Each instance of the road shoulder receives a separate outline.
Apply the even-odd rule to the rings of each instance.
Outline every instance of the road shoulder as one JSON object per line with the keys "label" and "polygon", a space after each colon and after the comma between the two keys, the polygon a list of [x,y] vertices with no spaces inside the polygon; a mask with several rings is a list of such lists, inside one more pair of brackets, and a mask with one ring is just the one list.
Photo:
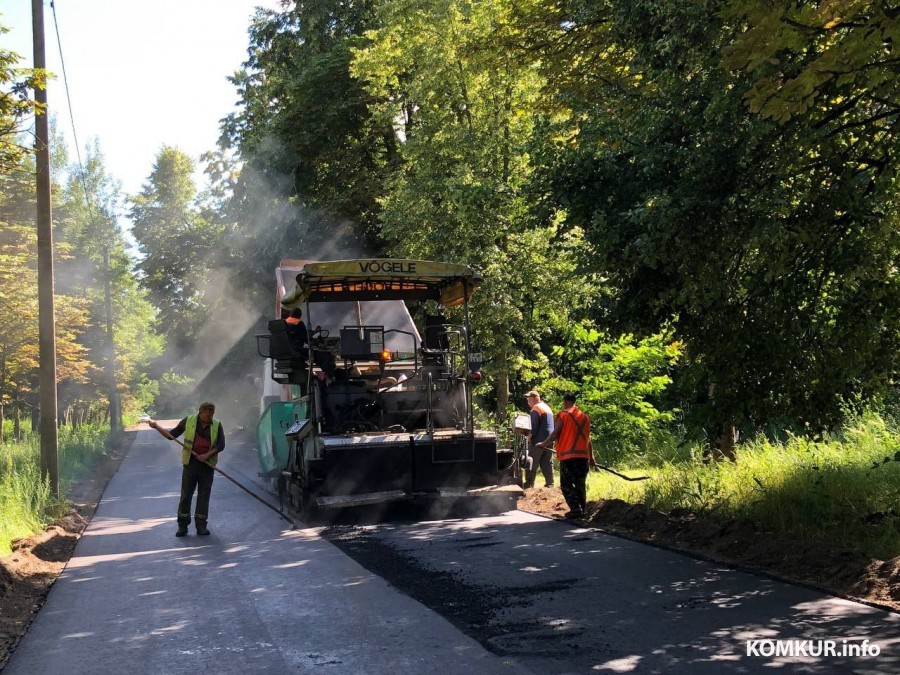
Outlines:
{"label": "road shoulder", "polygon": [[131,447],[137,432],[125,432],[117,444],[93,465],[89,473],[69,490],[70,509],[63,517],[54,521],[43,531],[31,536],[13,541],[13,552],[0,559],[0,670],[5,665],[16,646],[27,631],[44,602],[50,590],[72,556],[78,541],[96,511],[107,485]]}
{"label": "road shoulder", "polygon": [[[588,504],[588,518],[577,522],[620,536],[713,561],[727,563],[749,571],[762,572],[781,580],[804,585],[840,597],[869,604],[896,612],[900,611],[900,557],[885,561],[866,556],[859,552],[830,545],[826,542],[806,541],[765,532],[749,521],[733,520],[721,521],[685,510],[669,513],[660,512],[642,504],[632,504],[619,500],[601,500]],[[561,520],[568,509],[558,488],[533,488],[518,502],[521,510]]]}

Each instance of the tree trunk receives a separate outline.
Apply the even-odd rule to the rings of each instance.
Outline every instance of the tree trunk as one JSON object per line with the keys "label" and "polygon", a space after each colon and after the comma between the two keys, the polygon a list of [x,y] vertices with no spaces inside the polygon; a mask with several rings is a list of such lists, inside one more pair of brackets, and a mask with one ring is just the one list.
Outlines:
{"label": "tree trunk", "polygon": [[719,457],[735,462],[737,461],[736,449],[737,439],[737,429],[733,426],[726,426],[720,435],[717,444],[717,448]]}
{"label": "tree trunk", "polygon": [[[704,449],[703,456],[704,463],[714,460],[728,459],[733,462],[737,462],[736,447],[738,433],[734,425],[735,418],[733,417],[727,421],[714,422],[710,425],[709,446]],[[715,397],[716,381],[709,382],[707,394],[710,401]]]}
{"label": "tree trunk", "polygon": [[506,352],[504,352],[504,357],[497,385],[497,408],[496,417],[497,421],[501,423],[505,422],[506,411],[509,401],[509,381],[508,362],[506,358]]}
{"label": "tree trunk", "polygon": [[17,394],[17,398],[15,402],[14,413],[14,432],[13,432],[15,440],[20,441],[22,437],[21,432],[21,403],[18,397],[18,391]]}
{"label": "tree trunk", "polygon": [[703,461],[707,463],[714,460],[719,461],[725,459],[735,462],[737,461],[736,449],[738,433],[736,428],[732,425],[724,425],[715,427],[716,431],[709,439],[709,445],[704,449],[703,456]]}
{"label": "tree trunk", "polygon": [[4,436],[4,404],[0,401],[0,443],[3,443],[5,439]]}

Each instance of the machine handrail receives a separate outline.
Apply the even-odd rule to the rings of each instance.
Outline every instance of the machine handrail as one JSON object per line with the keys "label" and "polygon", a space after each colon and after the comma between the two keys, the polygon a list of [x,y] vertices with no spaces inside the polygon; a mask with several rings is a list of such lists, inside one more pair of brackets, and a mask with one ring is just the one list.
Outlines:
{"label": "machine handrail", "polygon": [[[382,332],[385,336],[390,333],[399,333],[411,336],[413,340],[414,369],[413,374],[407,379],[413,379],[419,374],[420,368],[418,356],[419,352],[419,344],[416,334],[410,331],[406,331],[401,329],[389,329]],[[384,388],[380,388],[381,377],[380,376],[378,386],[376,386],[377,394],[383,393],[397,386],[399,382],[390,385]]]}
{"label": "machine handrail", "polygon": [[433,407],[433,374],[429,371],[427,375],[426,388],[426,430],[429,434],[433,434],[434,430]]}
{"label": "machine handrail", "polygon": [[271,353],[271,349],[269,354],[263,354],[261,350],[260,343],[260,338],[265,338],[271,345],[271,334],[267,333],[263,334],[254,334],[257,344],[257,351],[260,357],[268,359],[268,358],[272,358]]}

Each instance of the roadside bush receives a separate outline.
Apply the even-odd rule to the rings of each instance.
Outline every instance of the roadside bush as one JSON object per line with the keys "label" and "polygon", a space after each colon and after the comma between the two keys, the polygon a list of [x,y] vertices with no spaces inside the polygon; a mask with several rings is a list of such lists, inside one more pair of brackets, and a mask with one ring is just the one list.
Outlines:
{"label": "roadside bush", "polygon": [[554,347],[553,354],[560,375],[545,382],[543,388],[554,412],[561,408],[563,394],[567,391],[578,392],[578,406],[590,416],[596,457],[602,463],[616,462],[626,456],[661,443],[668,443],[670,435],[666,428],[673,420],[677,411],[661,409],[659,402],[665,389],[672,383],[668,372],[680,356],[681,346],[662,333],[639,341],[629,334],[613,337],[586,324],[572,326],[568,332],[564,344]]}
{"label": "roadside bush", "polygon": [[634,457],[625,473],[647,473],[653,479],[632,484],[606,474],[592,474],[589,484],[590,499],[617,498],[666,511],[681,507],[722,519],[748,518],[767,531],[824,541],[860,550],[883,560],[900,555],[900,462],[893,459],[900,450],[900,432],[878,415],[869,414],[848,424],[842,431],[816,442],[796,435],[781,443],[760,438],[741,445],[738,462],[701,462],[700,446],[664,446],[658,452]]}

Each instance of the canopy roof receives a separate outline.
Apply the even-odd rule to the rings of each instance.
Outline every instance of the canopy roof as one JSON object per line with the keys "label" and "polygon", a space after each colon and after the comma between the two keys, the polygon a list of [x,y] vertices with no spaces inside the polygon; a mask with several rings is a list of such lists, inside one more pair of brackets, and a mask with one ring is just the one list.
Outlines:
{"label": "canopy roof", "polygon": [[466,266],[439,262],[399,259],[359,259],[322,262],[307,262],[300,268],[296,278],[297,287],[282,298],[281,305],[286,308],[292,308],[306,302],[385,300],[435,300],[448,307],[460,304],[470,297],[475,288],[481,281],[481,277]]}

